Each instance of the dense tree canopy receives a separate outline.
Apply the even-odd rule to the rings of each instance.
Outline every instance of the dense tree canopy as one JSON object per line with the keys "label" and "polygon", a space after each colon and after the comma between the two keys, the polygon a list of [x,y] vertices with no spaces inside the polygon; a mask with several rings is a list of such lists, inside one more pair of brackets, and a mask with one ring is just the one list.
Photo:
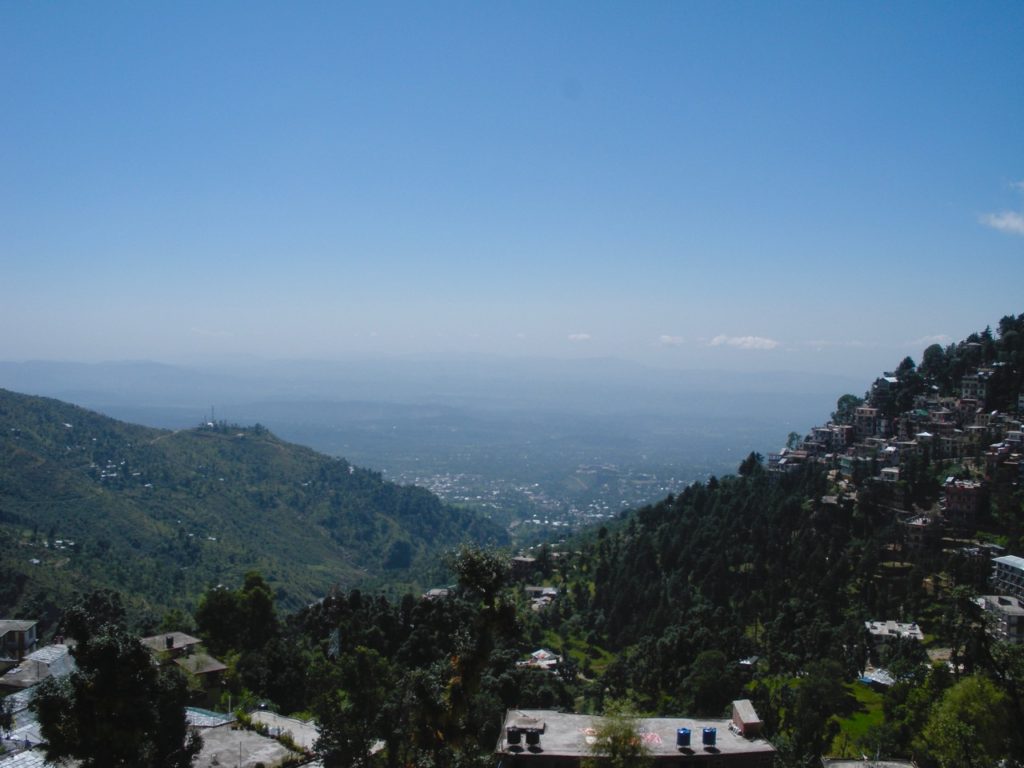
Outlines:
{"label": "dense tree canopy", "polygon": [[118,604],[110,595],[92,596],[69,612],[67,627],[78,642],[73,651],[77,669],[66,677],[46,679],[38,688],[31,705],[37,715],[45,739],[47,759],[54,763],[69,757],[79,761],[83,768],[188,768],[201,748],[201,739],[188,729],[184,709],[187,699],[186,683],[175,670],[157,666],[147,648],[118,621]]}

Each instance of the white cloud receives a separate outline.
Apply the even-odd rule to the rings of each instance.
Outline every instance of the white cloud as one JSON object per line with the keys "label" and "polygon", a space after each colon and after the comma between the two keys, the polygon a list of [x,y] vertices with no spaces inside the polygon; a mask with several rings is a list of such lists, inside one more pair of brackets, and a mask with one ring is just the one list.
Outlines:
{"label": "white cloud", "polygon": [[588,333],[570,333],[568,336],[568,340],[571,342],[585,342],[591,340],[592,336]]}
{"label": "white cloud", "polygon": [[[1004,210],[999,212],[982,214],[979,218],[979,223],[1004,233],[1024,236],[1024,213]],[[1018,181],[1009,183],[1010,188],[1016,191],[1024,193],[1024,181]]]}
{"label": "white cloud", "polygon": [[1002,232],[1010,234],[1024,235],[1024,214],[1011,211],[1004,211],[997,213],[985,214],[980,217],[980,222],[984,225]]}
{"label": "white cloud", "polygon": [[718,335],[710,341],[710,346],[729,346],[741,349],[750,350],[771,350],[780,346],[780,342],[769,338],[754,336],[734,336]]}
{"label": "white cloud", "polygon": [[658,343],[663,346],[681,346],[684,342],[684,337],[665,334],[663,334],[658,337]]}

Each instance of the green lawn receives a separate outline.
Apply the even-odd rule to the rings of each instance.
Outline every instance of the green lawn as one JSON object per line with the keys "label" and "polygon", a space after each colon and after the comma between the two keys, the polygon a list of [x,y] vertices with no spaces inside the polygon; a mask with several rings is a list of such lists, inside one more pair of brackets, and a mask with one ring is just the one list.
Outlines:
{"label": "green lawn", "polygon": [[859,757],[861,752],[856,745],[865,734],[873,727],[879,725],[883,722],[882,704],[884,695],[861,683],[855,682],[845,686],[850,695],[841,710],[844,716],[838,718],[841,730],[832,744],[831,757]]}
{"label": "green lawn", "polygon": [[578,665],[582,668],[585,660],[589,660],[589,664],[592,671],[592,675],[601,676],[609,664],[614,660],[615,656],[602,648],[588,644],[580,638],[576,637],[565,638],[551,630],[547,630],[544,635],[544,645],[550,649],[564,648],[568,656]]}

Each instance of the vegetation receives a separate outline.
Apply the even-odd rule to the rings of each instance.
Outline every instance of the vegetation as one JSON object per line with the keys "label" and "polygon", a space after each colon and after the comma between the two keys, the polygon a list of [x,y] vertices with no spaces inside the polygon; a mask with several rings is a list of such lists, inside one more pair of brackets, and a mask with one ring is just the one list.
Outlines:
{"label": "vegetation", "polygon": [[78,668],[67,677],[46,679],[38,688],[31,705],[38,717],[44,740],[47,760],[56,763],[69,757],[79,761],[83,768],[188,768],[202,746],[201,738],[188,728],[183,709],[188,697],[184,681],[177,673],[154,665],[148,650],[123,626],[123,609],[114,593],[97,593],[68,612],[63,625],[67,632],[78,641],[72,652]]}
{"label": "vegetation", "polygon": [[[254,570],[206,588],[193,614],[197,634],[227,662],[226,697],[314,714],[322,730],[316,751],[327,766],[489,765],[505,710],[541,708],[722,717],[736,698],[751,698],[784,768],[816,765],[823,754],[834,752],[913,758],[923,768],[971,765],[1022,765],[1024,735],[1010,725],[1024,718],[1024,649],[994,641],[973,598],[985,584],[987,566],[962,554],[906,548],[888,491],[868,481],[848,495],[835,477],[814,464],[789,473],[769,473],[758,453],[748,455],[733,476],[712,479],[628,514],[554,551],[541,549],[532,579],[558,588],[553,605],[534,611],[511,574],[505,553],[470,545],[456,549],[445,559],[443,580],[456,586],[436,599],[340,587],[294,612],[274,579]],[[132,645],[111,629],[124,618],[117,602],[100,595],[63,620],[69,633],[85,641],[85,653],[111,645],[134,660]],[[629,716],[610,718],[592,757],[601,765],[636,764],[642,757]],[[864,620],[897,617],[922,624],[928,645],[907,639],[877,649],[864,632]],[[983,335],[947,354],[930,353],[920,386],[940,386],[943,360],[955,369],[959,355],[989,355]],[[911,471],[906,497],[930,502],[943,467],[926,462]],[[985,520],[993,537],[1005,536],[1024,516],[1019,497],[1011,495],[999,513]],[[856,681],[869,662],[887,667],[895,682],[884,692],[871,692]],[[544,644],[564,659],[553,671],[542,671],[516,663]],[[1013,318],[990,347],[997,361],[1006,356],[1009,381],[1016,381],[1018,360],[1002,341],[1019,323]],[[417,537],[390,538],[379,552],[390,563],[403,560],[403,540],[419,553]],[[62,684],[53,684],[39,711],[56,711]],[[905,360],[896,382],[913,382],[918,368]],[[927,650],[944,649],[950,663],[930,663]],[[315,466],[344,467],[338,482],[359,472],[318,458]],[[857,397],[843,396],[836,414],[856,408]],[[263,434],[260,450],[287,450]],[[141,686],[151,699],[158,684]]]}
{"label": "vegetation", "polygon": [[627,707],[610,703],[603,719],[596,729],[595,739],[590,749],[592,757],[585,764],[590,768],[641,768],[652,763],[649,750],[638,731],[638,717]]}
{"label": "vegetation", "polygon": [[123,591],[132,617],[153,627],[168,608],[194,609],[199,595],[210,585],[240,581],[246,572],[258,568],[278,602],[291,610],[320,597],[333,586],[371,583],[387,574],[392,583],[415,583],[432,567],[439,553],[462,541],[503,543],[506,534],[483,518],[443,504],[426,490],[386,483],[380,475],[279,440],[260,426],[244,428],[212,423],[193,430],[170,432],[125,424],[64,403],[0,391],[0,615],[30,614],[51,627],[63,606],[73,601],[72,585],[81,590],[108,588]]}

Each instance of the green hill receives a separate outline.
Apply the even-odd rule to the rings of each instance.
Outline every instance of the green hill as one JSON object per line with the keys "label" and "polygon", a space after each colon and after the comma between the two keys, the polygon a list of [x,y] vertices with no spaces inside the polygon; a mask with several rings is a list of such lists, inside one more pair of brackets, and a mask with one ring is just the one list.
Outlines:
{"label": "green hill", "polygon": [[434,561],[439,552],[465,540],[487,543],[503,543],[504,531],[467,511],[447,506],[426,490],[389,483],[375,473],[279,439],[260,426],[246,428],[210,423],[195,429],[170,432],[123,423],[63,402],[0,390],[0,615],[54,616],[73,591],[104,587],[117,588],[137,611],[158,615],[171,606],[189,608],[210,584],[239,582],[246,571],[259,570],[275,590],[280,605],[293,608],[320,597],[333,585],[352,586],[386,575],[394,581],[410,581],[415,570]]}

